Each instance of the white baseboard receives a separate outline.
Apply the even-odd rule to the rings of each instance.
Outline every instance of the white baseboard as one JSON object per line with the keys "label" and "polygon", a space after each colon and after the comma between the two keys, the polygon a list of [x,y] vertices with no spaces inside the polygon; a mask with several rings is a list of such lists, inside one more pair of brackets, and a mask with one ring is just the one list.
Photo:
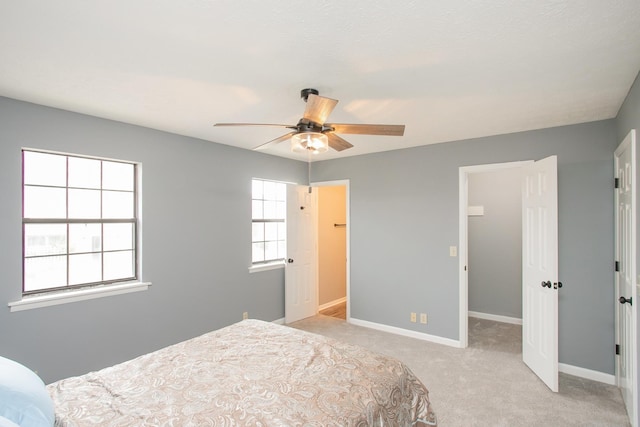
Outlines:
{"label": "white baseboard", "polygon": [[478,312],[472,311],[468,311],[468,316],[483,319],[513,324],[522,325],[522,318],[517,318],[499,315]]}
{"label": "white baseboard", "polygon": [[575,376],[580,377],[599,382],[611,385],[616,385],[616,380],[614,375],[588,369],[566,364],[562,363],[559,363],[558,366],[560,372]]}
{"label": "white baseboard", "polygon": [[283,317],[284,318],[277,319],[271,322],[273,323],[283,325],[285,324],[285,318]]}
{"label": "white baseboard", "polygon": [[323,304],[318,307],[318,311],[321,311],[332,307],[339,304],[346,302],[347,299],[346,296],[345,297],[331,301],[327,303]]}
{"label": "white baseboard", "polygon": [[359,326],[367,327],[368,328],[382,331],[418,339],[457,348],[461,348],[459,341],[410,330],[362,320],[350,318],[349,323]]}

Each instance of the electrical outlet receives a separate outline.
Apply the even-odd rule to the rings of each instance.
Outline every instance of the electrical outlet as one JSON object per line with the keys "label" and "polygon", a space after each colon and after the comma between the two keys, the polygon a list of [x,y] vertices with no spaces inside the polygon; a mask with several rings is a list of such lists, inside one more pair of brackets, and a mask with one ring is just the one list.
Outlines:
{"label": "electrical outlet", "polygon": [[242,320],[245,320],[249,318],[248,312],[243,312],[242,318],[244,319]]}
{"label": "electrical outlet", "polygon": [[411,322],[415,323],[416,321],[416,314],[415,312],[411,312],[410,318]]}
{"label": "electrical outlet", "polygon": [[420,316],[420,323],[423,324],[427,324],[427,314],[423,313],[421,313]]}

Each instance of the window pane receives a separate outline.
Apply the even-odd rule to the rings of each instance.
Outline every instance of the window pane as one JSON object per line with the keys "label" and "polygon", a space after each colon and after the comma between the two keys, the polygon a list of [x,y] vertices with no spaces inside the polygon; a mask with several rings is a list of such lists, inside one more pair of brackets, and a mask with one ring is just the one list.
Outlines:
{"label": "window pane", "polygon": [[265,260],[264,253],[264,242],[257,242],[252,244],[252,262],[261,262]]}
{"label": "window pane", "polygon": [[252,219],[264,219],[263,212],[263,201],[253,200],[252,203]]}
{"label": "window pane", "polygon": [[24,151],[24,184],[30,185],[66,186],[66,156],[43,153]]}
{"label": "window pane", "polygon": [[278,223],[265,223],[265,236],[264,240],[271,241],[277,240],[278,238]]}
{"label": "window pane", "polygon": [[134,191],[134,172],[135,168],[133,164],[122,163],[118,162],[103,161],[103,189],[112,190]]}
{"label": "window pane", "polygon": [[265,241],[265,260],[274,260],[278,258],[278,246],[277,242],[271,242],[267,241],[266,243]]}
{"label": "window pane", "polygon": [[100,189],[101,176],[100,172],[101,162],[100,160],[74,157],[69,157],[68,162],[68,186],[71,187],[87,188]]}
{"label": "window pane", "polygon": [[128,192],[110,191],[103,191],[103,207],[102,205],[103,218],[134,218],[134,204],[133,193]]}
{"label": "window pane", "polygon": [[264,228],[264,223],[252,223],[252,242],[257,242],[264,241],[264,235],[265,237]]}
{"label": "window pane", "polygon": [[286,225],[284,222],[280,222],[279,224],[278,222],[278,240],[286,240]]}
{"label": "window pane", "polygon": [[33,256],[66,254],[67,248],[67,231],[66,224],[25,224],[25,234],[24,238],[25,252],[25,256],[29,257]]}
{"label": "window pane", "polygon": [[36,291],[47,288],[52,288],[66,286],[67,272],[67,267],[66,256],[54,256],[50,257],[25,258],[24,285],[24,292]]}
{"label": "window pane", "polygon": [[252,180],[252,198],[255,199],[263,199],[263,193],[264,195],[263,188],[263,184],[264,182],[260,180]]}
{"label": "window pane", "polygon": [[[76,285],[100,283],[106,281],[134,279],[136,271],[136,234],[135,164],[60,154],[39,153],[25,150],[23,154],[23,224],[24,236],[23,247],[24,257],[23,292],[32,292]],[[126,221],[106,224],[101,219]],[[110,252],[105,255],[103,246]],[[80,219],[79,223],[71,222]]]}
{"label": "window pane", "polygon": [[76,253],[97,252],[101,251],[101,224],[69,224],[69,253]]}
{"label": "window pane", "polygon": [[278,258],[280,259],[284,259],[286,256],[286,241],[281,241],[278,241]]}
{"label": "window pane", "polygon": [[24,218],[66,218],[66,190],[63,188],[56,188],[40,187],[24,186]]}
{"label": "window pane", "polygon": [[69,218],[100,218],[100,190],[89,190],[69,189],[68,193],[69,195],[69,213],[68,211]]}
{"label": "window pane", "polygon": [[101,269],[102,267],[101,263],[102,253],[93,253],[91,254],[69,255],[69,284],[74,285],[88,283],[100,282],[102,279]]}
{"label": "window pane", "polygon": [[270,181],[264,181],[264,194],[263,198],[266,200],[275,200],[277,192],[276,187],[277,183]]}
{"label": "window pane", "polygon": [[129,249],[133,249],[134,235],[134,229],[133,224],[129,223],[124,224],[104,224],[104,251],[120,250]]}
{"label": "window pane", "polygon": [[274,219],[283,219],[283,221],[286,217],[286,203],[284,202],[276,202],[276,213]]}
{"label": "window pane", "polygon": [[276,217],[276,202],[274,201],[265,201],[264,204],[264,218],[267,219],[275,219]]}
{"label": "window pane", "polygon": [[104,280],[111,280],[131,278],[134,276],[134,251],[120,251],[118,252],[112,252],[104,253]]}
{"label": "window pane", "polygon": [[286,201],[286,185],[281,183],[278,183],[276,189],[276,200],[281,201]]}

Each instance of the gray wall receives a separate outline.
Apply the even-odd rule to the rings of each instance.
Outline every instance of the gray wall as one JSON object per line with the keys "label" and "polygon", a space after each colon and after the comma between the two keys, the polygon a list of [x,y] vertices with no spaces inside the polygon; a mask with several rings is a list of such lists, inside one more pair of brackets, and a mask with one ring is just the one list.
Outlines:
{"label": "gray wall", "polygon": [[468,216],[468,309],[472,311],[521,319],[522,315],[522,201],[521,168],[509,168],[489,172],[471,173],[468,177],[468,206],[482,206],[485,213],[481,216]]}
{"label": "gray wall", "polygon": [[[251,177],[306,183],[306,164],[268,155],[7,99],[0,99],[0,323],[0,355],[14,359],[38,371],[46,382],[100,368],[241,320],[243,310],[255,319],[274,320],[284,317],[283,270],[248,274],[251,258]],[[21,299],[21,146],[142,162],[143,279],[154,283],[148,291],[11,313],[5,303]]]}
{"label": "gray wall", "polygon": [[[617,131],[617,143],[621,143],[631,129],[636,129],[636,144],[640,143],[640,73],[639,73],[627,97],[620,110],[616,119]],[[636,365],[636,383],[640,383],[640,350],[637,355],[638,357]],[[640,175],[640,155],[636,150],[636,170],[638,175]],[[640,324],[636,324],[637,342],[640,346]],[[640,226],[637,226],[637,230],[636,242],[640,242]],[[640,268],[640,250],[637,250],[637,259],[636,263]],[[636,414],[636,425],[640,425],[640,414]],[[640,218],[636,218],[637,224],[640,225]],[[640,188],[637,187],[635,191],[640,192]],[[640,212],[637,213],[640,217]]]}
{"label": "gray wall", "polygon": [[[458,246],[458,175],[460,166],[538,159],[554,154],[558,156],[559,218],[559,276],[565,285],[559,295],[559,356],[560,362],[610,374],[614,372],[613,347],[614,343],[612,266],[613,258],[613,154],[616,144],[615,121],[607,120],[598,122],[412,148],[313,163],[313,181],[350,179],[351,271],[350,292],[352,318],[413,330],[457,340],[459,328],[458,258],[449,257],[449,246]],[[428,313],[428,325],[410,323],[411,311]]]}

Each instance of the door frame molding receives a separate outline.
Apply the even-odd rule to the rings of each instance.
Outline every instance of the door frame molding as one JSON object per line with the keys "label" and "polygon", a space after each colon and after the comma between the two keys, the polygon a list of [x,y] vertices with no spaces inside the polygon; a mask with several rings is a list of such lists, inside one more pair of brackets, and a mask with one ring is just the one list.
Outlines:
{"label": "door frame molding", "polygon": [[[344,179],[342,180],[322,181],[309,183],[311,187],[326,187],[345,186],[345,202],[346,210],[345,214],[346,220],[346,287],[346,296],[347,300],[346,309],[346,322],[350,324],[351,314],[350,275],[350,259],[350,229],[351,225],[350,216],[350,179]],[[316,277],[316,283],[318,287],[317,293],[319,296],[319,281]],[[317,238],[318,231],[316,227],[315,233]],[[319,203],[316,204],[316,209],[319,209]],[[316,268],[316,273],[317,275],[320,269]],[[316,267],[318,266],[318,259],[316,259]],[[316,251],[317,256],[319,251]]]}
{"label": "door frame molding", "polygon": [[465,269],[468,265],[468,178],[469,174],[495,171],[503,169],[516,168],[521,168],[526,165],[534,163],[533,159],[525,161],[517,161],[501,163],[475,165],[459,167],[459,272],[459,347],[464,348],[468,347],[468,271]]}
{"label": "door frame molding", "polygon": [[[628,144],[631,153],[633,190],[631,195],[632,199],[632,220],[630,241],[632,264],[631,268],[632,278],[632,293],[631,297],[634,301],[638,301],[637,258],[637,194],[638,190],[637,183],[637,155],[636,130],[632,128],[619,144],[614,152],[614,178],[617,178],[618,156],[619,152],[624,150]],[[630,362],[632,374],[632,401],[633,419],[630,419],[631,425],[635,427],[640,425],[638,380],[639,376],[637,370],[639,366],[638,359],[638,311],[637,306],[632,306],[632,314],[631,325],[633,329],[631,336],[632,342],[627,344],[631,346],[631,358]],[[615,306],[614,314],[615,318],[615,334],[616,344],[620,343],[620,334],[619,315],[620,305],[618,301],[619,297],[619,276],[616,272],[614,278],[615,298],[614,302]],[[614,201],[614,219],[615,223],[614,232],[614,254],[615,260],[619,260],[618,246],[619,239],[618,193],[616,190]],[[615,385],[620,388],[620,374],[619,357],[615,356]]]}

